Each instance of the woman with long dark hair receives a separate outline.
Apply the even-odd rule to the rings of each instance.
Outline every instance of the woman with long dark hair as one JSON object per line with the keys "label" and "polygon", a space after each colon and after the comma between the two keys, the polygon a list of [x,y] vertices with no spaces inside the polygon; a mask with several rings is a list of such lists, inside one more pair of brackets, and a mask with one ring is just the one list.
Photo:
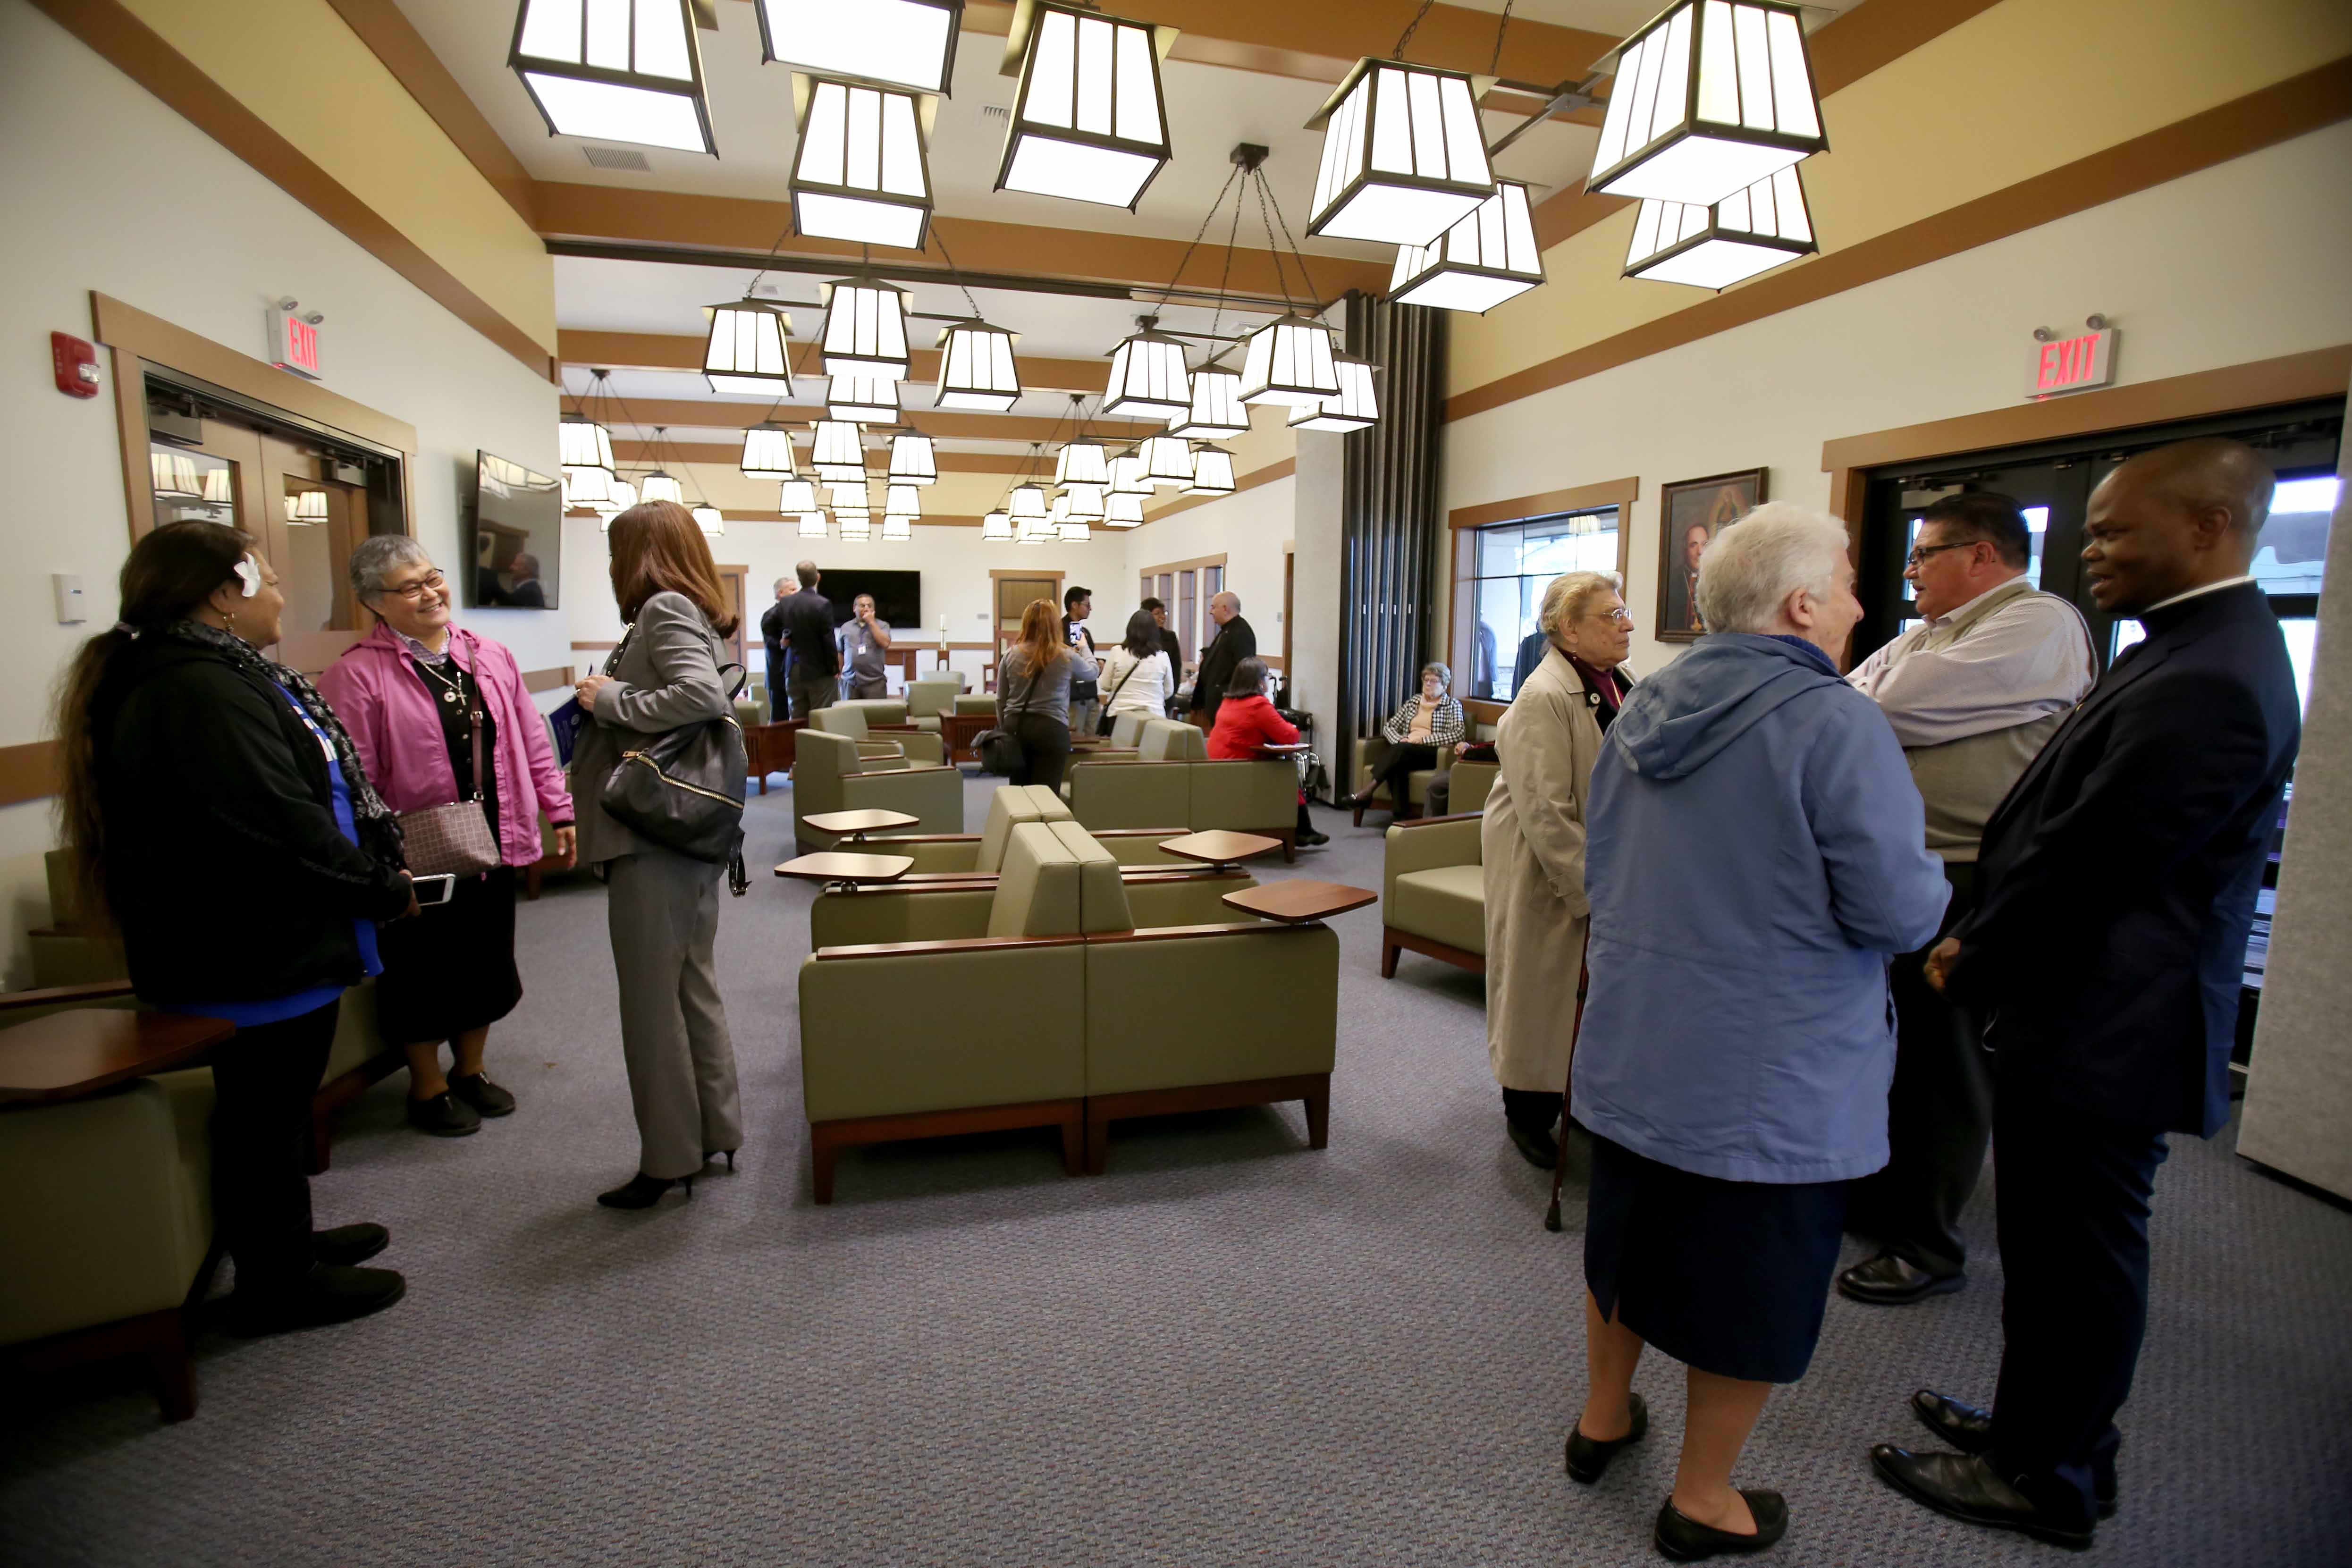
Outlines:
{"label": "woman with long dark hair", "polygon": [[601,672],[581,680],[576,696],[595,721],[580,729],[572,766],[579,859],[600,869],[608,885],[608,925],[619,992],[622,1043],[641,1141],[640,1170],[627,1184],[599,1195],[602,1205],[627,1210],[650,1207],[674,1184],[691,1196],[693,1179],[711,1157],[724,1152],[731,1168],[742,1137],[734,1058],[713,962],[722,867],[677,853],[634,832],[603,808],[603,787],[624,753],[680,727],[733,717],[731,699],[720,674],[721,640],[736,630],[704,535],[688,510],[673,502],[652,500],[615,516],[609,535],[611,584],[627,633]]}
{"label": "woman with long dark hair", "polygon": [[160,526],[139,540],[120,574],[120,623],[85,643],[61,681],[57,710],[64,838],[76,853],[86,910],[109,916],[121,935],[132,983],[142,1001],[161,1009],[229,1019],[238,1032],[212,1059],[216,1098],[211,1134],[215,1220],[236,1269],[231,1327],[259,1334],[344,1321],[393,1304],[405,1289],[398,1272],[355,1267],[387,1245],[384,1227],[363,1224],[314,1233],[304,1163],[310,1102],[325,1068],[343,990],[379,970],[374,924],[415,912],[396,822],[373,789],[343,727],[305,677],[257,651],[278,642],[284,602],[275,574],[241,531],[207,521]]}
{"label": "woman with long dark hair", "polygon": [[1123,640],[1101,658],[1098,683],[1106,717],[1129,711],[1150,719],[1162,718],[1174,693],[1174,669],[1162,647],[1159,625],[1149,611],[1139,609],[1128,621]]}
{"label": "woman with long dark hair", "polygon": [[1004,653],[998,670],[999,724],[1019,740],[1024,758],[1009,781],[1016,785],[1036,784],[1058,790],[1071,752],[1069,720],[1071,682],[1076,679],[1097,679],[1099,668],[1083,644],[1065,644],[1061,639],[1059,612],[1051,601],[1034,600],[1024,610],[1018,638]]}

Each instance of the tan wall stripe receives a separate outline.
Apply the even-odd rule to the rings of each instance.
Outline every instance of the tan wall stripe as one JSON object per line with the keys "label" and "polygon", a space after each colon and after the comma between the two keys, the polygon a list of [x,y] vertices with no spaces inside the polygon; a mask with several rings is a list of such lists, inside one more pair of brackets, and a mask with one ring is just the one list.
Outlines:
{"label": "tan wall stripe", "polygon": [[[1237,476],[1234,495],[1284,479],[1292,477],[1296,469],[1296,457],[1291,457]],[[1145,525],[1160,521],[1179,513],[1230,498],[1226,496],[1197,496],[1185,498],[1146,516]]]}
{"label": "tan wall stripe", "polygon": [[1475,528],[1561,512],[1590,510],[1611,505],[1628,506],[1639,498],[1641,481],[1635,476],[1455,509],[1448,513],[1450,529]]}
{"label": "tan wall stripe", "polygon": [[523,673],[522,679],[527,691],[537,694],[574,685],[576,678],[572,670],[566,668],[554,668]]}
{"label": "tan wall stripe", "polygon": [[[914,409],[906,415],[908,425],[934,437],[1035,442],[1066,437],[1073,431],[1068,420],[1008,414]],[[626,414],[639,426],[662,426],[676,428],[744,429],[767,418],[771,405],[758,403],[630,399]],[[1126,440],[1165,433],[1165,425],[1159,422],[1088,418],[1087,428],[1095,434]],[[780,422],[807,423],[819,414],[814,407],[788,407],[776,414]]]}
{"label": "tan wall stripe", "polygon": [[530,204],[532,183],[530,175],[393,0],[327,0],[335,10],[460,152],[527,224],[534,223]]}
{"label": "tan wall stripe", "polygon": [[2347,57],[1905,226],[1808,261],[1680,311],[1452,396],[1444,406],[1447,422],[1465,418],[1961,252],[2249,153],[2352,116],[2352,57]]}
{"label": "tan wall stripe", "polygon": [[57,742],[47,740],[0,748],[0,805],[10,805],[53,795],[60,785]]}

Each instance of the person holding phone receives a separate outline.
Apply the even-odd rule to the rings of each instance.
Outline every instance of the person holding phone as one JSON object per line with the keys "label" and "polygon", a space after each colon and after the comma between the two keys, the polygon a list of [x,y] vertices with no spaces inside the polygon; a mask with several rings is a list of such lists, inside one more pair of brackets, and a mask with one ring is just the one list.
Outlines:
{"label": "person holding phone", "polygon": [[[320,688],[347,728],[361,759],[394,811],[405,814],[468,799],[478,800],[501,858],[493,870],[447,882],[420,879],[419,903],[435,905],[428,917],[386,930],[380,946],[385,970],[374,990],[380,1032],[404,1050],[409,1068],[409,1124],[434,1136],[463,1136],[517,1109],[514,1094],[490,1079],[483,1063],[489,1027],[512,1011],[523,993],[514,959],[516,871],[541,859],[540,816],[553,825],[553,863],[569,868],[574,857],[573,803],[512,653],[500,644],[452,624],[452,587],[421,544],[406,535],[376,535],[353,549],[348,567],[353,596],[378,618],[374,629],[320,675]],[[482,777],[474,777],[473,720],[479,715]],[[439,1053],[445,1041],[452,1048],[453,1068],[445,1076]]]}
{"label": "person holding phone", "polygon": [[242,531],[208,521],[158,526],[138,541],[121,572],[119,624],[85,642],[60,684],[57,714],[64,837],[75,854],[85,915],[115,924],[140,1000],[160,1009],[228,1019],[238,1030],[211,1058],[216,1096],[211,1134],[215,1218],[236,1270],[229,1325],[242,1334],[271,1333],[349,1320],[394,1304],[405,1289],[397,1271],[357,1267],[389,1243],[384,1226],[364,1224],[315,1232],[304,1165],[311,1115],[345,989],[379,970],[376,924],[416,913],[395,823],[337,716],[303,676],[257,651],[279,641],[284,602],[275,574]]}

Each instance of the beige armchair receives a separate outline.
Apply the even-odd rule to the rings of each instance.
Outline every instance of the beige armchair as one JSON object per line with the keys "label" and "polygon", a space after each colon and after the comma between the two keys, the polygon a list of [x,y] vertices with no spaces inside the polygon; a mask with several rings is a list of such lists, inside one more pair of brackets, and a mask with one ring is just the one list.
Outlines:
{"label": "beige armchair", "polygon": [[[916,861],[909,877],[992,875],[1001,868],[1003,849],[1013,827],[1025,822],[1071,820],[1070,808],[1055,791],[1045,786],[1003,784],[996,788],[982,832],[976,835],[893,835],[889,852],[909,856]],[[1180,866],[1197,864],[1163,852],[1159,847],[1168,839],[1192,831],[1181,824],[1170,827],[1099,830],[1093,835],[1121,864],[1139,866]]]}
{"label": "beige armchair", "polygon": [[806,816],[852,809],[877,808],[900,810],[919,816],[908,833],[961,833],[962,829],[962,776],[957,769],[941,765],[911,766],[903,759],[869,760],[859,756],[856,741],[846,735],[812,727],[798,733],[793,774],[795,837],[803,853],[835,847],[839,837],[808,826]]}
{"label": "beige armchair", "polygon": [[862,758],[883,760],[902,757],[914,765],[941,765],[947,761],[941,740],[938,732],[920,731],[908,725],[882,726],[873,721],[868,710],[875,704],[836,704],[811,714],[810,727],[855,740]]}
{"label": "beige armchair", "polygon": [[1499,764],[1493,762],[1461,760],[1453,763],[1445,806],[1450,816],[1482,812],[1499,773]]}
{"label": "beige armchair", "polygon": [[1192,831],[1224,829],[1259,834],[1283,841],[1286,859],[1295,857],[1297,781],[1296,765],[1286,760],[1213,762],[1206,756],[1205,735],[1196,726],[1168,720],[1147,720],[1141,728],[1136,758],[1073,757],[1064,792],[1077,820],[1096,832],[1180,822]]}
{"label": "beige armchair", "polygon": [[1382,906],[1382,977],[1393,977],[1401,951],[1409,949],[1479,973],[1485,973],[1484,879],[1481,847],[1482,814],[1470,813],[1391,824],[1386,831]]}
{"label": "beige armchair", "polygon": [[915,728],[934,732],[941,731],[941,717],[953,711],[956,699],[963,690],[963,677],[953,672],[936,672],[908,682],[905,689],[905,709],[908,723]]}

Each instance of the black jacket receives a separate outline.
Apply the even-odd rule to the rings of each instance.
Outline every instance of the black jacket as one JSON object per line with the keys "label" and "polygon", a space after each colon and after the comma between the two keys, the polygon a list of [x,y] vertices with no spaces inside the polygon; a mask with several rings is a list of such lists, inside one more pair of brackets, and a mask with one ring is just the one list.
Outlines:
{"label": "black jacket", "polygon": [[780,602],[782,627],[792,655],[792,678],[804,681],[839,673],[839,661],[831,602],[816,588],[803,588]]}
{"label": "black jacket", "polygon": [[265,1000],[324,984],[352,984],[363,978],[353,920],[391,920],[405,910],[408,894],[400,875],[346,838],[334,817],[331,778],[323,749],[282,692],[210,649],[151,635],[119,651],[92,703],[97,793],[105,821],[107,895],[124,938],[131,981],[142,998],[152,1003]]}
{"label": "black jacket", "polygon": [[1979,866],[1979,905],[1951,932],[1962,945],[1948,984],[1955,999],[1995,1011],[1990,1032],[2005,1082],[2015,1073],[2059,1102],[2137,1127],[2212,1134],[2227,1117],[2228,1075],[2247,940],[2279,803],[2300,742],[2298,699],[2283,637],[2260,586],[2249,584],[2212,592],[2143,617],[2146,641],[2126,651],[2052,737],[1987,823]]}
{"label": "black jacket", "polygon": [[785,599],[777,599],[764,611],[759,622],[765,653],[768,681],[771,690],[779,689],[786,677],[786,655],[782,645]]}
{"label": "black jacket", "polygon": [[1193,711],[1204,710],[1212,722],[1239,662],[1256,655],[1255,633],[1245,619],[1237,615],[1223,626],[1201,660],[1191,704]]}

